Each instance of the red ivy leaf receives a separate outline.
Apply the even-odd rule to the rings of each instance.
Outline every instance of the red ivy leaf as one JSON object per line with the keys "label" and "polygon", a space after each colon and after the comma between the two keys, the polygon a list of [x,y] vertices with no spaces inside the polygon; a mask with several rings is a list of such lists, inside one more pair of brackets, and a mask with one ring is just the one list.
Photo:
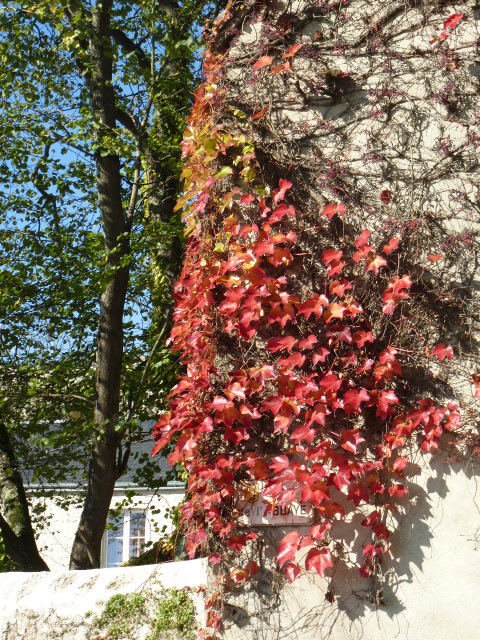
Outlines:
{"label": "red ivy leaf", "polygon": [[371,526],[375,523],[381,520],[381,516],[380,512],[376,511],[373,511],[370,515],[365,518],[361,523],[362,526],[370,527]]}
{"label": "red ivy leaf", "polygon": [[281,542],[278,548],[277,553],[276,559],[278,564],[280,568],[287,562],[295,560],[295,555],[298,549],[299,541],[301,537],[297,532],[291,532],[284,537]]}
{"label": "red ivy leaf", "polygon": [[302,368],[302,367],[305,362],[305,356],[298,352],[295,352],[286,358],[282,358],[277,361],[277,366],[281,368],[286,368],[290,369],[294,367]]}
{"label": "red ivy leaf", "polygon": [[429,255],[428,258],[429,262],[433,264],[437,262],[442,261],[444,258],[444,256],[440,254],[436,254],[432,255]]}
{"label": "red ivy leaf", "polygon": [[252,121],[257,121],[261,119],[268,113],[269,109],[269,105],[265,105],[260,112],[255,113],[251,118]]}
{"label": "red ivy leaf", "polygon": [[348,390],[344,395],[343,400],[344,410],[347,415],[358,413],[360,406],[362,402],[367,402],[370,397],[366,389],[362,389],[358,390],[354,389]]}
{"label": "red ivy leaf", "polygon": [[311,334],[306,338],[298,343],[298,348],[304,350],[310,350],[318,341],[317,337]]}
{"label": "red ivy leaf", "polygon": [[305,560],[305,567],[307,571],[314,570],[319,576],[323,577],[327,569],[333,567],[332,557],[329,549],[325,547],[321,548],[322,549],[312,548],[308,553]]}
{"label": "red ivy leaf", "polygon": [[358,237],[355,242],[355,246],[358,250],[359,249],[368,243],[371,234],[369,230],[364,230]]}
{"label": "red ivy leaf", "polygon": [[341,261],[337,260],[333,260],[335,261],[331,262],[327,269],[327,273],[328,277],[332,277],[341,273],[345,265],[345,263]]}
{"label": "red ivy leaf", "polygon": [[290,352],[295,344],[297,343],[297,340],[291,336],[284,337],[280,337],[272,338],[267,343],[266,347],[269,352],[274,353],[280,351],[286,350]]}
{"label": "red ivy leaf", "polygon": [[408,463],[408,459],[407,458],[399,457],[394,461],[393,466],[392,464],[394,470],[400,473],[404,470]]}
{"label": "red ivy leaf", "polygon": [[344,305],[336,303],[331,303],[325,312],[324,317],[327,324],[333,319],[343,319],[346,309]]}
{"label": "red ivy leaf", "polygon": [[283,455],[280,455],[273,458],[272,463],[270,464],[270,468],[275,474],[282,472],[290,466],[290,462],[287,456]]}
{"label": "red ivy leaf", "polygon": [[240,204],[246,206],[250,206],[248,205],[252,204],[255,199],[255,198],[253,195],[249,194],[247,195],[242,195],[240,199]]}
{"label": "red ivy leaf", "polygon": [[253,533],[249,533],[247,534],[231,535],[228,539],[228,547],[235,550],[235,551],[240,552],[247,544],[248,540],[254,540],[257,538],[257,534]]}
{"label": "red ivy leaf", "polygon": [[327,373],[320,381],[320,386],[326,391],[333,391],[335,392],[339,390],[342,384],[342,380],[339,379],[336,375],[332,373]]}
{"label": "red ivy leaf", "polygon": [[284,59],[292,58],[303,46],[303,44],[295,44],[297,45],[292,45],[282,57]]}
{"label": "red ivy leaf", "polygon": [[436,357],[441,363],[446,358],[449,360],[453,360],[454,355],[453,353],[453,349],[451,346],[447,346],[443,343],[438,343],[434,348],[431,353],[431,357]]}
{"label": "red ivy leaf", "polygon": [[287,416],[279,413],[279,414],[275,416],[274,421],[274,431],[279,432],[286,433],[293,419],[291,415]]}
{"label": "red ivy leaf", "polygon": [[187,534],[185,540],[185,545],[189,558],[189,559],[193,559],[195,555],[197,549],[206,539],[206,532],[202,529],[197,530]]}
{"label": "red ivy leaf", "polygon": [[253,66],[253,70],[256,72],[265,67],[271,65],[273,61],[273,57],[271,56],[262,56],[255,62]]}
{"label": "red ivy leaf", "polygon": [[313,365],[319,364],[317,363],[320,362],[322,363],[325,362],[327,357],[330,353],[330,351],[323,347],[322,347],[317,351],[316,351],[312,357],[312,361]]}
{"label": "red ivy leaf", "polygon": [[230,572],[230,579],[237,584],[240,584],[244,582],[248,579],[248,575],[246,570],[238,568],[237,568]]}
{"label": "red ivy leaf", "polygon": [[323,541],[326,537],[328,533],[331,528],[331,522],[328,521],[323,524],[318,524],[311,527],[310,532],[310,537],[315,540],[319,540]]}
{"label": "red ivy leaf", "polygon": [[282,406],[284,401],[282,397],[277,396],[273,396],[264,401],[261,406],[261,411],[269,410],[272,414],[276,416],[279,412]]}
{"label": "red ivy leaf", "polygon": [[272,200],[274,205],[276,205],[285,198],[286,192],[292,187],[292,183],[286,180],[280,179],[279,182],[279,189],[275,190],[273,194]]}
{"label": "red ivy leaf", "polygon": [[295,210],[293,206],[285,204],[281,204],[275,209],[271,215],[268,220],[269,224],[273,224],[282,220],[286,216],[295,217]]}
{"label": "red ivy leaf", "polygon": [[454,30],[463,19],[465,17],[461,14],[457,13],[458,14],[453,14],[445,21],[444,26],[444,30],[450,29]]}
{"label": "red ivy leaf", "polygon": [[352,340],[358,348],[362,348],[367,342],[373,343],[373,335],[371,331],[365,332],[367,331],[357,331],[352,335]]}
{"label": "red ivy leaf", "polygon": [[471,381],[471,382],[474,386],[474,395],[475,399],[479,399],[480,401],[480,370],[477,370]]}
{"label": "red ivy leaf", "polygon": [[381,268],[387,265],[386,259],[381,256],[377,255],[368,259],[366,263],[366,272],[373,272],[376,276]]}
{"label": "red ivy leaf", "polygon": [[452,14],[444,23],[443,31],[440,33],[439,37],[434,39],[430,41],[430,45],[432,45],[439,41],[443,41],[447,39],[452,31],[457,27],[459,23],[464,19],[464,15],[456,13],[458,14]]}
{"label": "red ivy leaf", "polygon": [[390,202],[393,196],[392,191],[386,189],[381,192],[379,197],[381,201],[384,205],[388,205]]}
{"label": "red ivy leaf", "polygon": [[377,410],[376,415],[384,420],[392,413],[392,405],[398,405],[399,403],[398,398],[392,389],[388,391],[382,391],[379,395],[376,402],[377,406]]}
{"label": "red ivy leaf", "polygon": [[290,63],[288,60],[283,64],[277,65],[270,70],[268,74],[269,75],[279,75],[286,72],[290,69]]}
{"label": "red ivy leaf", "polygon": [[343,251],[339,251],[334,249],[329,249],[324,251],[321,255],[321,259],[324,265],[328,265],[335,260],[340,260],[343,255]]}
{"label": "red ivy leaf", "polygon": [[307,442],[305,443],[310,444],[313,442],[315,435],[315,430],[311,429],[306,425],[302,425],[296,429],[291,433],[290,438],[293,441],[298,443],[302,441]]}
{"label": "red ivy leaf", "polygon": [[322,214],[327,217],[331,220],[336,214],[341,215],[345,215],[346,211],[345,206],[341,203],[336,204],[329,204],[323,209]]}
{"label": "red ivy leaf", "polygon": [[384,552],[382,547],[369,544],[370,545],[366,545],[362,553],[372,559],[375,557],[382,557]]}
{"label": "red ivy leaf", "polygon": [[312,314],[317,318],[321,317],[323,312],[323,308],[329,304],[328,300],[325,296],[321,295],[313,294],[308,300],[299,305],[297,311],[297,315],[304,315],[306,319],[309,319]]}
{"label": "red ivy leaf", "polygon": [[397,250],[399,245],[400,239],[395,237],[391,238],[388,244],[384,246],[382,250],[385,255],[390,255],[393,251]]}
{"label": "red ivy leaf", "polygon": [[329,291],[330,295],[335,295],[340,298],[344,296],[345,291],[352,289],[352,284],[345,280],[341,281],[336,280],[329,285]]}
{"label": "red ivy leaf", "polygon": [[341,447],[348,452],[355,454],[357,453],[357,447],[366,440],[359,434],[358,428],[353,430],[346,430],[342,432],[341,439]]}
{"label": "red ivy leaf", "polygon": [[388,493],[390,497],[403,497],[403,496],[408,494],[408,490],[401,484],[395,484],[388,488]]}
{"label": "red ivy leaf", "polygon": [[292,583],[298,576],[301,572],[301,571],[300,567],[296,564],[290,562],[286,565],[285,566],[285,574],[289,582]]}
{"label": "red ivy leaf", "polygon": [[372,247],[370,245],[366,244],[356,251],[353,258],[355,262],[359,262],[362,258],[363,259],[367,258],[372,251]]}

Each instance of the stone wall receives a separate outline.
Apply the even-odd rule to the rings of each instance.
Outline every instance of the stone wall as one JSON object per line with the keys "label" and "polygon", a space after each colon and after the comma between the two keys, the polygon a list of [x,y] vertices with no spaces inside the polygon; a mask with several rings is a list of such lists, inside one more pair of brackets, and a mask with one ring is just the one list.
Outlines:
{"label": "stone wall", "polygon": [[[137,567],[70,572],[20,573],[0,574],[0,640],[87,640],[93,619],[99,614],[105,604],[114,594],[141,593],[152,590],[179,589],[188,588],[197,610],[198,623],[203,627],[204,621],[203,599],[199,594],[206,583],[206,561],[200,559],[191,561],[167,563]],[[147,630],[139,629],[134,639],[141,640],[146,636]]]}

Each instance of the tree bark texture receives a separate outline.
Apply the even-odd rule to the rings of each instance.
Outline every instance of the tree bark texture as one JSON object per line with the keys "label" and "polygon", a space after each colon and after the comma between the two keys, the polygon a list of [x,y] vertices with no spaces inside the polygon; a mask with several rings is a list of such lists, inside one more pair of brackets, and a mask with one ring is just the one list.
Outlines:
{"label": "tree bark texture", "polygon": [[0,513],[0,528],[6,552],[18,571],[49,571],[48,567],[39,554],[31,524],[27,500],[21,475],[19,471],[8,433],[4,425],[0,423],[0,503],[2,507],[2,513]]}

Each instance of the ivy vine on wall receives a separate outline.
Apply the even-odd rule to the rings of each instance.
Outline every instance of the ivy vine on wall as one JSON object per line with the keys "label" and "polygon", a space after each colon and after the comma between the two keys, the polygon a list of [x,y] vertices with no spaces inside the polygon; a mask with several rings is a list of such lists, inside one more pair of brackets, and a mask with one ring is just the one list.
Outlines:
{"label": "ivy vine on wall", "polygon": [[[478,363],[479,292],[477,287],[480,209],[478,158],[478,83],[472,69],[478,35],[472,2],[387,2],[375,7],[356,0],[303,0],[297,3],[233,2],[206,32],[205,82],[199,89],[184,138],[184,192],[178,203],[189,233],[185,265],[175,289],[175,308],[171,344],[182,356],[185,372],[170,397],[170,411],[155,425],[155,453],[170,445],[170,464],[183,463],[188,471],[188,499],[181,514],[190,558],[201,552],[226,573],[225,583],[243,584],[260,570],[256,559],[244,563],[241,551],[259,544],[262,532],[244,526],[240,517],[242,500],[261,486],[270,510],[300,502],[315,516],[308,532],[290,531],[277,548],[277,566],[291,583],[305,570],[326,576],[341,559],[334,525],[359,508],[365,515],[359,526],[372,534],[357,560],[362,577],[373,578],[390,551],[390,538],[409,499],[406,481],[411,472],[410,453],[417,446],[425,454],[435,453],[442,441],[452,462],[467,452],[479,456],[480,369]],[[207,635],[220,631],[221,598],[211,597]]]}

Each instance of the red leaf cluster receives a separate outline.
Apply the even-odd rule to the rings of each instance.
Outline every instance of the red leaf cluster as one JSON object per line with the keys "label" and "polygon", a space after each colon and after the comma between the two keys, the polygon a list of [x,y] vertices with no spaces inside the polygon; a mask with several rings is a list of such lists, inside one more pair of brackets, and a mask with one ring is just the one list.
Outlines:
{"label": "red leaf cluster", "polygon": [[[401,348],[392,341],[386,344],[376,332],[370,309],[362,307],[359,292],[366,287],[380,291],[375,312],[388,322],[399,323],[417,294],[410,274],[397,271],[399,262],[391,255],[399,249],[400,237],[374,241],[372,229],[357,229],[358,236],[335,246],[320,242],[317,288],[306,290],[293,286],[309,247],[303,246],[295,204],[295,186],[284,176],[271,191],[259,182],[228,180],[236,172],[242,177],[255,170],[255,154],[245,150],[245,139],[231,137],[214,124],[213,113],[221,98],[214,86],[221,64],[215,56],[206,56],[207,84],[198,93],[184,139],[183,154],[187,159],[184,193],[179,203],[191,230],[182,274],[175,288],[174,326],[169,339],[173,349],[180,352],[185,371],[170,397],[170,411],[155,425],[155,453],[170,446],[170,464],[182,463],[188,471],[187,501],[182,512],[188,555],[207,552],[215,563],[221,561],[217,543],[224,553],[236,554],[256,540],[258,534],[245,531],[240,519],[241,492],[261,490],[270,510],[300,503],[316,515],[308,536],[291,531],[278,546],[277,563],[291,582],[301,574],[301,564],[323,577],[333,566],[334,558],[329,536],[333,522],[345,517],[345,506],[377,505],[361,524],[371,532],[372,540],[362,551],[361,574],[369,577],[388,550],[387,513],[409,495],[403,480],[408,471],[408,456],[403,448],[416,437],[425,452],[435,451],[443,431],[456,431],[461,420],[458,405],[437,406],[429,397],[406,403],[399,390],[404,371]],[[348,215],[343,203],[329,203],[321,210],[322,224],[333,227],[335,217]],[[252,564],[232,570],[230,579],[240,585],[259,569]],[[441,363],[453,358],[453,348],[440,342],[430,353]],[[272,65],[273,57],[263,56],[253,64],[254,73]],[[393,192],[384,189],[379,196],[384,207],[392,204]],[[294,44],[283,57],[288,65],[301,47]],[[454,16],[444,28],[448,34],[462,19]],[[250,352],[261,353],[262,361],[250,360]],[[233,148],[237,158],[232,167],[229,151]],[[267,113],[263,109],[251,119],[260,120]],[[475,377],[475,394],[480,397],[480,384]]]}

